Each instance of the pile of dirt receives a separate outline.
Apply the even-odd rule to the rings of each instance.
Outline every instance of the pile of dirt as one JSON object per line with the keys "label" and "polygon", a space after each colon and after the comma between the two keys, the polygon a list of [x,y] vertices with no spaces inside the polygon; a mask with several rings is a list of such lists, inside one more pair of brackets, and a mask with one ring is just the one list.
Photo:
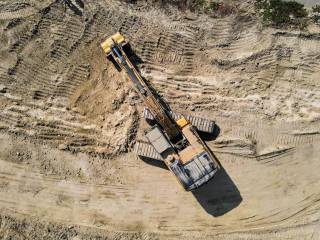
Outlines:
{"label": "pile of dirt", "polygon": [[[126,151],[137,120],[135,107],[131,105],[128,96],[129,88],[123,77],[114,73],[113,67],[106,60],[98,45],[103,34],[112,33],[111,29],[103,31],[106,23],[101,20],[105,18],[106,11],[101,11],[100,5],[94,5],[92,12],[88,11],[88,15],[81,17],[76,15],[71,11],[66,11],[61,2],[57,1],[49,4],[44,8],[27,17],[12,15],[1,21],[1,32],[2,40],[1,51],[3,58],[1,69],[2,102],[1,113],[1,126],[9,131],[30,136],[45,143],[49,142],[55,145],[69,150],[103,154],[107,156]],[[11,4],[6,4],[3,11],[7,11]]]}

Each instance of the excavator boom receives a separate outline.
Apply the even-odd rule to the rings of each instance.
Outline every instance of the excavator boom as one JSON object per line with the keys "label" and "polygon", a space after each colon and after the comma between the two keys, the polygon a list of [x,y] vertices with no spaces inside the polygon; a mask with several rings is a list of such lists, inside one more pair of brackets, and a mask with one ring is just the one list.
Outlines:
{"label": "excavator boom", "polygon": [[115,34],[111,39],[112,40],[108,39],[102,47],[107,50],[107,55],[111,56],[116,62],[120,68],[126,71],[128,77],[132,82],[136,90],[143,99],[145,104],[155,119],[163,129],[166,133],[170,140],[177,139],[181,133],[178,127],[175,122],[167,111],[157,99],[154,94],[150,89],[146,82],[141,75],[134,66],[124,51],[123,46],[128,43],[123,39],[125,38],[119,37],[119,34]]}

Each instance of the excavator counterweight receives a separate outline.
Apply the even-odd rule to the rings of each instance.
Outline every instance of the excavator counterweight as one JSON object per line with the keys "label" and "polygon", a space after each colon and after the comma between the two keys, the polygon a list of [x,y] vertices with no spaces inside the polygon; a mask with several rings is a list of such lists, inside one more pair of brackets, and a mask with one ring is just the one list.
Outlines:
{"label": "excavator counterweight", "polygon": [[139,95],[143,99],[145,106],[144,115],[147,121],[151,123],[151,128],[145,135],[147,142],[138,141],[135,147],[135,152],[141,157],[145,157],[163,161],[175,176],[185,190],[192,190],[204,184],[210,180],[220,168],[218,162],[199,135],[197,130],[213,133],[214,127],[214,122],[201,118],[176,114],[167,107],[153,91],[137,69],[130,60],[123,47],[129,42],[119,33],[117,33],[104,41],[101,46],[110,60],[117,65],[117,68],[125,71]]}

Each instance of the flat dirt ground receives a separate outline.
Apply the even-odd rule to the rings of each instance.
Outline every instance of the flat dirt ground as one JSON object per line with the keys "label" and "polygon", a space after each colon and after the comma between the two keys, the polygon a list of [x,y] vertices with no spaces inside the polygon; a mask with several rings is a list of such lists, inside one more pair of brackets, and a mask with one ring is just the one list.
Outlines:
{"label": "flat dirt ground", "polygon": [[[263,27],[257,18],[251,1],[239,1],[239,12],[226,17],[216,18],[170,9],[164,10],[145,4],[130,5],[113,0],[86,1],[72,9],[61,1],[47,0],[0,0],[0,239],[69,239],[73,240],[96,239],[186,239],[320,239],[320,27],[312,23],[303,31],[278,29]],[[177,184],[168,170],[153,166],[137,158],[132,152],[132,147],[143,131],[144,121],[141,117],[143,107],[129,81],[107,61],[99,45],[102,40],[117,31],[123,33],[142,62],[139,66],[143,74],[167,101],[175,111],[205,117],[216,122],[219,136],[207,143],[219,160],[223,168],[214,180],[194,192],[184,192]]]}

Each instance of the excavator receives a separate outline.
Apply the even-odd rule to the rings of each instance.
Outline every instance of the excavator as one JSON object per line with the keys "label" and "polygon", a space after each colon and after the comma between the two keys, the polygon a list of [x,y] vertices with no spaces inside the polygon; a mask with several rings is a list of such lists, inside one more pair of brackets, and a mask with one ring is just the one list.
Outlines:
{"label": "excavator", "polygon": [[162,161],[173,174],[183,188],[187,191],[193,190],[203,185],[213,178],[220,168],[219,164],[217,160],[200,136],[198,132],[213,134],[215,126],[214,122],[206,119],[192,116],[184,116],[173,112],[168,105],[159,96],[151,86],[149,82],[143,77],[138,69],[132,62],[128,56],[125,49],[129,42],[118,32],[101,43],[101,47],[106,54],[108,59],[112,61],[118,70],[123,70],[131,81],[136,91],[143,101],[145,105],[144,112],[144,117],[151,126],[145,133],[145,137],[146,141],[137,141],[134,148],[135,153],[141,158],[152,159]]}

